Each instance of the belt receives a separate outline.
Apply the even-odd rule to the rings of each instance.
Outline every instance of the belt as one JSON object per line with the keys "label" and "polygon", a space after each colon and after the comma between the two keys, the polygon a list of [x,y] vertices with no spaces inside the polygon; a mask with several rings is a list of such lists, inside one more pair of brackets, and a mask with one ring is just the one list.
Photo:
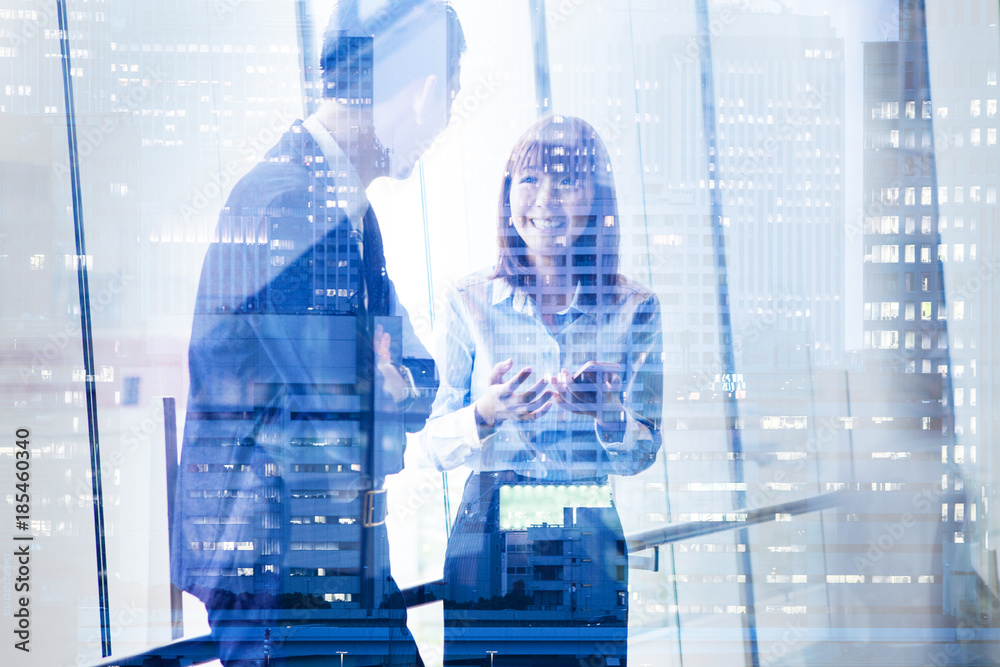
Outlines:
{"label": "belt", "polygon": [[385,489],[377,489],[364,492],[363,496],[362,519],[362,526],[368,528],[384,525],[386,518],[386,504]]}
{"label": "belt", "polygon": [[564,525],[565,509],[588,508],[607,508],[612,507],[611,487],[607,484],[537,484],[533,485],[519,484],[517,485],[501,485],[499,489],[499,509],[501,530],[516,530],[539,524]]}

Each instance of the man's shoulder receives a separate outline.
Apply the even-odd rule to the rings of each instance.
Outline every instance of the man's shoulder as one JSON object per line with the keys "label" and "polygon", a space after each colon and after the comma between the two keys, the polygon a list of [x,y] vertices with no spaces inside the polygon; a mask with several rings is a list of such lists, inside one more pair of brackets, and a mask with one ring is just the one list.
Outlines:
{"label": "man's shoulder", "polygon": [[285,198],[307,198],[310,194],[310,187],[316,178],[311,165],[318,150],[308,133],[301,131],[301,121],[297,121],[261,159],[251,170],[238,181],[227,201],[227,207],[231,209],[265,206],[273,201]]}
{"label": "man's shoulder", "polygon": [[252,207],[266,206],[271,202],[286,197],[305,197],[309,194],[310,176],[309,169],[303,164],[286,163],[265,159],[239,180],[228,198],[226,206],[232,211]]}

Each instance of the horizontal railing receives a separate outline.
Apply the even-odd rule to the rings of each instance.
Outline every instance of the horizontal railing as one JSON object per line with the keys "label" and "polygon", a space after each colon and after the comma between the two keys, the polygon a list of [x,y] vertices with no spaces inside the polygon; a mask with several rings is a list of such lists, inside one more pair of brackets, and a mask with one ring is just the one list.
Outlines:
{"label": "horizontal railing", "polygon": [[[843,490],[756,509],[736,510],[717,514],[718,520],[683,522],[648,531],[626,535],[626,542],[629,552],[633,554],[651,549],[655,550],[651,569],[658,569],[658,547],[696,537],[776,521],[779,515],[795,516],[845,506],[850,502],[848,496]],[[167,667],[171,665],[196,665],[215,659],[214,643],[209,635],[199,637],[180,640],[134,656],[114,659],[99,663],[93,667],[140,667],[151,663]],[[444,596],[445,580],[435,580],[404,589],[402,593],[407,608],[419,607],[439,600]]]}

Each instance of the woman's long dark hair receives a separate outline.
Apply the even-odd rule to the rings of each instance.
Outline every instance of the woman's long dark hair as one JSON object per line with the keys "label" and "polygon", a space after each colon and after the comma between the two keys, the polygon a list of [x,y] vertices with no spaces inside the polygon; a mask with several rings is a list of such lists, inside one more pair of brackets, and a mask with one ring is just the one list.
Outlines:
{"label": "woman's long dark hair", "polygon": [[592,181],[594,193],[591,210],[585,228],[573,243],[572,260],[576,275],[595,272],[604,277],[604,284],[620,284],[619,267],[620,230],[613,174],[606,147],[595,129],[584,120],[571,116],[547,115],[539,120],[521,136],[512,151],[506,166],[500,194],[497,220],[498,240],[498,260],[493,277],[502,277],[515,285],[524,281],[523,276],[533,273],[527,257],[527,248],[511,221],[510,194],[514,175],[528,164],[569,173]]}

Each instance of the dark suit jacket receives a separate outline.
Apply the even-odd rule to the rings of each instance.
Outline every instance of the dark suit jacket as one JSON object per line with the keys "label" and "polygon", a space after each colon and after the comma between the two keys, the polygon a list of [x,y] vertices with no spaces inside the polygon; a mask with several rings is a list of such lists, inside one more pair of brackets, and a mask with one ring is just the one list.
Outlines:
{"label": "dark suit jacket", "polygon": [[[384,511],[383,478],[401,469],[406,433],[422,428],[437,387],[433,363],[418,340],[383,268],[380,234],[351,164],[344,155],[327,158],[301,123],[297,121],[256,167],[236,185],[225,206],[202,269],[189,353],[190,388],[176,501],[172,563],[175,584],[198,595],[212,609],[299,609],[330,606],[321,617],[350,617],[362,609],[398,621],[403,611],[386,611],[400,596],[389,575],[388,546],[383,525]],[[375,379],[372,336],[375,325],[391,334],[394,364],[408,367],[417,389],[401,404],[386,396]]]}

